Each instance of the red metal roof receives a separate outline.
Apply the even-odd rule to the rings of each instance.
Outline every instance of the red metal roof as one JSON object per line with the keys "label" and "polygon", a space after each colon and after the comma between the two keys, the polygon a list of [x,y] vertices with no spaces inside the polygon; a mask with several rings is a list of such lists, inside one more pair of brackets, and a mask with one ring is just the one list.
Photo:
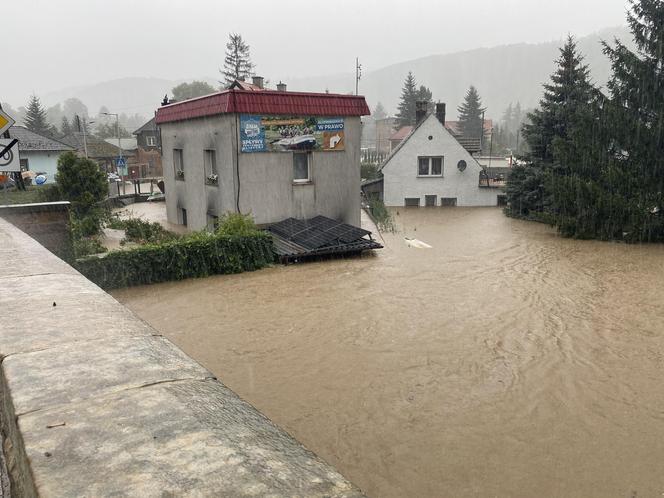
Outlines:
{"label": "red metal roof", "polygon": [[243,113],[250,114],[311,116],[361,116],[371,114],[363,96],[317,93],[264,91],[249,91],[233,89],[160,107],[157,111],[156,120],[157,124],[172,122],[228,113]]}

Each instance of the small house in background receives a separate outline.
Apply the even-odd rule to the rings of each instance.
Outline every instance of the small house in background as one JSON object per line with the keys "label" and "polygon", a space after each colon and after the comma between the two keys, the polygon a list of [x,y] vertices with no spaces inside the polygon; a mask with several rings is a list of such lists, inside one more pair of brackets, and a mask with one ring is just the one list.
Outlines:
{"label": "small house in background", "polygon": [[390,153],[395,150],[400,143],[411,133],[414,127],[409,125],[403,126],[391,134],[389,138],[389,151]]}
{"label": "small house in background", "polygon": [[[115,139],[116,144],[109,143],[105,140],[90,134],[76,131],[62,138],[62,141],[74,147],[79,155],[93,160],[98,163],[103,171],[108,172],[117,172],[116,163],[121,151],[117,144],[117,139]],[[122,155],[126,157],[123,151]]]}
{"label": "small house in background", "polygon": [[23,126],[15,125],[9,129],[10,138],[18,139],[18,147],[20,159],[21,171],[30,171],[37,175],[42,174],[46,176],[46,183],[51,183],[55,182],[55,176],[57,172],[57,165],[59,156],[64,152],[74,150],[74,147],[60,141],[41,135],[29,130]]}
{"label": "small house in background", "polygon": [[437,104],[435,114],[427,114],[426,106],[418,106],[417,123],[407,136],[402,139],[380,168],[383,174],[383,200],[386,206],[495,206],[501,203],[502,185],[487,180],[486,171],[466,147],[458,140],[445,125],[445,104]]}
{"label": "small house in background", "polygon": [[290,218],[304,220],[321,216],[358,226],[360,222],[360,152],[361,116],[370,114],[363,96],[322,93],[288,92],[282,83],[275,90],[262,89],[262,81],[254,80],[251,88],[245,88],[248,83],[238,82],[226,90],[210,95],[162,106],[156,113],[156,124],[160,127],[168,220],[173,223],[185,224],[196,230],[211,226],[226,212],[250,213],[258,225],[270,224]]}
{"label": "small house in background", "polygon": [[135,159],[141,178],[151,178],[163,176],[162,160],[161,153],[161,145],[159,131],[154,117],[133,133],[136,137],[137,146]]}

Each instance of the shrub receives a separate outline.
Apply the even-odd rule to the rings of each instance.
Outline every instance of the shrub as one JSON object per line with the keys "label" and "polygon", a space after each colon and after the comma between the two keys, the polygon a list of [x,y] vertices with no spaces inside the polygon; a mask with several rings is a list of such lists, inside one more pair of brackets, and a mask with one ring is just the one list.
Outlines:
{"label": "shrub", "polygon": [[259,269],[274,262],[274,256],[271,236],[265,232],[257,231],[253,234],[240,236],[219,234],[197,233],[160,244],[149,244],[121,251],[113,251],[101,258],[91,257],[78,260],[75,265],[78,270],[89,279],[101,287],[107,289],[207,276],[217,274],[226,274]]}
{"label": "shrub", "polygon": [[369,210],[379,230],[384,231],[395,232],[396,228],[391,214],[380,199],[376,197],[370,197],[368,200],[369,206]]}
{"label": "shrub", "polygon": [[362,162],[361,165],[361,178],[364,180],[370,180],[379,178],[383,175],[379,170],[379,165],[374,163]]}
{"label": "shrub", "polygon": [[74,239],[73,246],[75,257],[80,258],[89,255],[103,253],[107,251],[107,248],[100,243],[96,238],[92,237],[86,237],[82,238]]}
{"label": "shrub", "polygon": [[251,215],[244,215],[240,213],[227,213],[220,218],[216,231],[217,234],[226,235],[234,235],[238,236],[255,234],[259,232]]}
{"label": "shrub", "polygon": [[39,188],[37,196],[40,202],[55,202],[60,201],[64,199],[62,194],[57,184],[49,184]]}
{"label": "shrub", "polygon": [[56,178],[57,186],[63,197],[71,202],[73,213],[79,218],[91,215],[99,203],[103,201],[108,195],[108,180],[95,161],[77,156],[74,152],[69,151],[64,153],[59,157]]}

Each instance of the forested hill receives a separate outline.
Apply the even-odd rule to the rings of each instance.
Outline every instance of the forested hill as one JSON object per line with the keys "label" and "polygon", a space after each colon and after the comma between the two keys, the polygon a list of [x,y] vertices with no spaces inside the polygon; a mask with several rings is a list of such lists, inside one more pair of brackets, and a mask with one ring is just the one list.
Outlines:
{"label": "forested hill", "polygon": [[[396,111],[403,83],[408,71],[412,71],[418,83],[428,86],[432,91],[434,100],[448,102],[448,113],[453,119],[457,107],[471,83],[477,87],[488,109],[487,114],[498,119],[510,102],[520,102],[523,109],[536,106],[541,96],[542,84],[548,80],[555,67],[554,61],[559,55],[558,49],[564,42],[560,41],[536,44],[520,44],[478,49],[442,55],[434,55],[399,63],[365,74],[360,83],[360,92],[366,96],[372,109],[378,101],[392,114]],[[609,62],[602,52],[601,40],[612,42],[615,37],[631,46],[631,36],[626,28],[612,28],[578,39],[578,50],[585,55],[585,61],[590,67],[593,80],[602,86],[609,76]],[[296,80],[291,83],[292,89],[319,90],[326,87],[333,91],[347,92],[353,90],[353,74],[331,77],[310,78]],[[366,68],[370,61],[365,61]]]}
{"label": "forested hill", "polygon": [[[520,102],[523,109],[535,106],[541,96],[542,86],[553,70],[559,47],[564,42],[560,41],[536,44],[519,44],[479,49],[440,55],[434,55],[395,64],[373,71],[369,70],[372,61],[361,61],[366,69],[360,84],[360,92],[366,96],[372,109],[379,100],[390,114],[395,112],[405,77],[409,70],[413,72],[418,83],[428,86],[432,91],[434,100],[448,102],[448,114],[451,119],[455,117],[456,109],[469,85],[474,84],[478,89],[488,110],[488,116],[497,120],[510,102]],[[137,113],[147,117],[151,116],[166,92],[179,83],[195,79],[204,80],[216,86],[215,78],[196,75],[180,80],[172,80],[144,77],[130,77],[52,92],[41,96],[44,104],[50,106],[72,97],[79,98],[93,114],[101,105],[132,114]],[[601,40],[611,41],[616,37],[624,41],[630,40],[630,35],[626,28],[612,28],[578,39],[578,48],[591,68],[593,80],[603,85],[609,75],[609,64],[602,52]],[[354,91],[354,73],[313,77],[285,79],[289,90],[347,92]],[[432,52],[443,53],[446,47],[432,47]],[[9,102],[14,108],[26,104],[22,102]],[[271,74],[261,74],[271,80]]]}

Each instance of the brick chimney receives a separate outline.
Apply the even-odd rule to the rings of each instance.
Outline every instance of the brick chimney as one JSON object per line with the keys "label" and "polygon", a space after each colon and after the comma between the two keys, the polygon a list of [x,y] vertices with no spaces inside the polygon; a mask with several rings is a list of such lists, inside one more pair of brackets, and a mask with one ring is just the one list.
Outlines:
{"label": "brick chimney", "polygon": [[253,76],[252,79],[252,84],[262,89],[264,88],[264,78],[260,76]]}
{"label": "brick chimney", "polygon": [[416,104],[416,110],[415,117],[416,125],[417,125],[426,118],[428,110],[428,103],[425,101],[417,101]]}
{"label": "brick chimney", "polygon": [[446,114],[446,104],[444,103],[437,103],[435,106],[435,114],[440,123],[444,126],[445,126]]}
{"label": "brick chimney", "polygon": [[280,81],[277,85],[277,91],[282,92],[286,92],[287,90],[287,85],[284,83]]}

